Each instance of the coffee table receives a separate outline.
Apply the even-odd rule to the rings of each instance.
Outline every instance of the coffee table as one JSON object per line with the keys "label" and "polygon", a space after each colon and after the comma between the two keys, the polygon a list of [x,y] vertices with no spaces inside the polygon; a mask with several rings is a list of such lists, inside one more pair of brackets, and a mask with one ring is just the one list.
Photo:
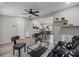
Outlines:
{"label": "coffee table", "polygon": [[44,42],[37,42],[37,43],[27,46],[27,52],[30,56],[35,57],[40,57],[48,48],[48,43]]}

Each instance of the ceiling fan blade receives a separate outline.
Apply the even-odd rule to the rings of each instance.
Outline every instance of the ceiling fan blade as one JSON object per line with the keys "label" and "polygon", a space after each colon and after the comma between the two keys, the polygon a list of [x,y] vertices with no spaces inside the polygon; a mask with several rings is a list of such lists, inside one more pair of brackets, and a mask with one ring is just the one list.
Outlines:
{"label": "ceiling fan blade", "polygon": [[34,15],[38,17],[39,17],[39,15],[32,13]]}
{"label": "ceiling fan blade", "polygon": [[39,11],[34,11],[36,12],[32,12],[35,13],[39,13]]}
{"label": "ceiling fan blade", "polygon": [[24,9],[25,11],[30,12],[28,10]]}

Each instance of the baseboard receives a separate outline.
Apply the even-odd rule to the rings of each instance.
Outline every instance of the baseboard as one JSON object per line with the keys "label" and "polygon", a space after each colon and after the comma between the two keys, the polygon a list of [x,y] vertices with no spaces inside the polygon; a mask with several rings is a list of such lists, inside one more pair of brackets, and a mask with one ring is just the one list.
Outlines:
{"label": "baseboard", "polygon": [[10,41],[6,41],[8,42],[1,42],[0,44],[10,43]]}

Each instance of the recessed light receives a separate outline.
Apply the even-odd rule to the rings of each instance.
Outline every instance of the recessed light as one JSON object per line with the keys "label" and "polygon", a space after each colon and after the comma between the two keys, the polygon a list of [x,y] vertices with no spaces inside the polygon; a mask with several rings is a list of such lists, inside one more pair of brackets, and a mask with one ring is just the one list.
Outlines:
{"label": "recessed light", "polygon": [[66,2],[66,4],[70,4],[72,2]]}

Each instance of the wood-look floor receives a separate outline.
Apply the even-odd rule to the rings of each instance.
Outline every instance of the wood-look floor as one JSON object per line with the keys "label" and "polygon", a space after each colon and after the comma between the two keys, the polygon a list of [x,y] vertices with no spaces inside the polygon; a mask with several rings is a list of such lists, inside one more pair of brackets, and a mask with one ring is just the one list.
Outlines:
{"label": "wood-look floor", "polygon": [[[9,42],[11,43],[0,44],[0,56],[1,56],[12,51],[13,49],[13,42]],[[26,38],[24,39],[18,40],[18,42],[25,43],[27,44],[25,45],[29,45],[35,43],[35,38]]]}

